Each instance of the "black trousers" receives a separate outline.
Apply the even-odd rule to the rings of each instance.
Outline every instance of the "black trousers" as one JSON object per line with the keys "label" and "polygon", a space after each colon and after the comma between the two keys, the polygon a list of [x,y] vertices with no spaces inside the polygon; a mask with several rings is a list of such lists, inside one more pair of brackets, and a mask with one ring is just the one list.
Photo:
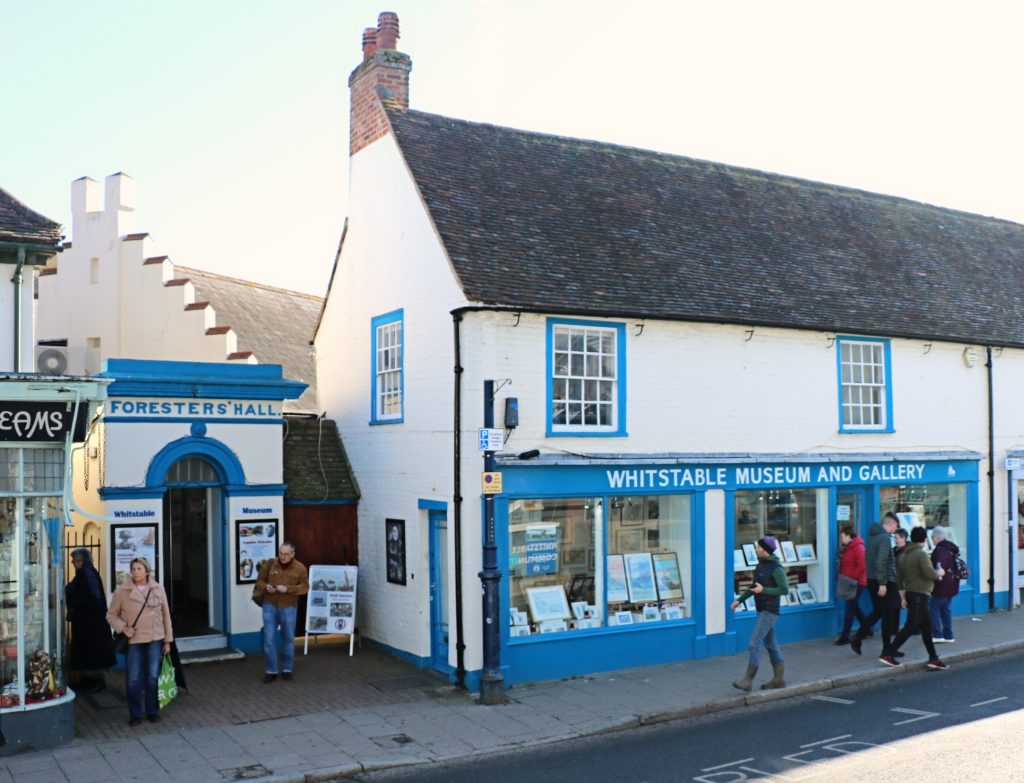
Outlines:
{"label": "black trousers", "polygon": [[881,621],[881,632],[884,651],[888,648],[899,627],[900,599],[895,583],[891,582],[886,584],[887,593],[883,598],[878,595],[879,582],[868,578],[868,589],[872,604],[872,612],[860,625],[856,635],[857,639],[863,639],[865,633],[871,629],[875,623]]}
{"label": "black trousers", "polygon": [[911,636],[920,633],[930,660],[938,658],[932,638],[932,628],[929,603],[931,598],[928,594],[907,591],[906,595],[908,615],[906,622],[892,641],[891,647],[883,649],[883,655],[894,655]]}

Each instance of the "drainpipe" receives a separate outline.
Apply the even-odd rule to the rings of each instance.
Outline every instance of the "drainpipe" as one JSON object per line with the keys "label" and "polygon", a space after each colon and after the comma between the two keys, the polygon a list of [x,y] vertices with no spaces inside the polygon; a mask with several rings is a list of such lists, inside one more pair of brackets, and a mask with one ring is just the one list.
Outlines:
{"label": "drainpipe", "polygon": [[[989,344],[986,348],[986,356],[988,404],[988,419],[989,505],[990,515],[989,556],[989,611],[995,611],[995,577],[994,573],[995,559],[996,526],[995,499],[994,424],[993,363],[992,348]],[[1012,591],[1012,583],[1009,590]]]}
{"label": "drainpipe", "polygon": [[455,625],[456,631],[456,686],[465,688],[465,649],[463,625],[462,592],[462,536],[461,515],[462,507],[461,484],[461,384],[463,369],[461,362],[460,327],[463,314],[453,311],[454,349],[454,389],[453,446],[454,464],[453,501],[454,555]]}
{"label": "drainpipe", "polygon": [[13,310],[14,315],[13,332],[13,372],[17,373],[21,371],[21,330],[20,326],[21,310],[22,271],[26,260],[26,255],[24,246],[18,246],[18,258],[14,274],[11,280],[13,284],[14,305]]}

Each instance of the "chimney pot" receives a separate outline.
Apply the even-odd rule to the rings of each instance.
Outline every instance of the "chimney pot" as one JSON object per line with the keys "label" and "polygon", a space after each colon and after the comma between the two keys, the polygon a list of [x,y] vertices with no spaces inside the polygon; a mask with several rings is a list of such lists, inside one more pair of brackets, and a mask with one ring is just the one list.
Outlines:
{"label": "chimney pot", "polygon": [[393,50],[397,49],[397,42],[399,38],[399,21],[397,13],[391,12],[381,12],[378,18],[377,39],[377,46],[381,49],[388,49]]}
{"label": "chimney pot", "polygon": [[364,61],[368,59],[377,49],[377,28],[367,28],[363,30],[362,39],[362,48]]}

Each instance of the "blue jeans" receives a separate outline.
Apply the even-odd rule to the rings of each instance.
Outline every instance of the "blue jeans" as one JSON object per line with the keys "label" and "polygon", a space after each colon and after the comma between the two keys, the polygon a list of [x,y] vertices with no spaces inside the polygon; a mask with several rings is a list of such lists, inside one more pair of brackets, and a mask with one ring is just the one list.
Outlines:
{"label": "blue jeans", "polygon": [[939,597],[932,596],[930,600],[930,609],[932,625],[932,631],[935,638],[943,638],[949,640],[954,639],[952,621],[952,617],[950,607],[953,596]]}
{"label": "blue jeans", "polygon": [[297,606],[278,608],[267,601],[262,607],[263,625],[263,648],[266,660],[266,673],[275,675],[278,671],[278,644],[280,640],[281,664],[281,671],[288,672],[293,671],[295,629],[297,614]]}
{"label": "blue jeans", "polygon": [[865,627],[867,617],[862,610],[860,606],[860,598],[867,590],[866,586],[858,585],[856,596],[853,598],[845,601],[844,620],[841,635],[842,639],[848,639],[850,634],[854,617],[858,620],[859,627]]}
{"label": "blue jeans", "polygon": [[130,718],[159,715],[159,706],[157,696],[157,685],[162,659],[162,639],[153,642],[129,643],[126,656],[126,691]]}
{"label": "blue jeans", "polygon": [[749,645],[749,656],[748,663],[751,668],[759,668],[760,652],[760,647],[763,642],[772,664],[777,664],[783,662],[783,658],[777,643],[774,627],[780,615],[767,612],[758,612],[753,630],[751,634]]}

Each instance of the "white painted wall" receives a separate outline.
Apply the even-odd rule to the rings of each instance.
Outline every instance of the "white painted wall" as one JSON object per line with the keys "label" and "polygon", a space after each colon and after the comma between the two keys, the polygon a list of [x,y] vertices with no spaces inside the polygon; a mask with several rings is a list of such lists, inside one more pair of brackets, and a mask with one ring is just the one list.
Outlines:
{"label": "white painted wall", "polygon": [[[196,300],[192,284],[164,286],[175,275],[172,262],[156,254],[153,240],[147,235],[133,235],[136,188],[133,178],[121,173],[108,176],[103,184],[86,177],[72,183],[71,247],[60,254],[38,280],[36,336],[39,341],[67,339],[70,373],[82,374],[96,370],[86,362],[86,347],[88,338],[100,339],[100,359],[123,358],[225,362],[237,348],[237,336],[233,331],[209,336],[205,331],[216,324],[215,309],[184,310]],[[245,364],[256,359],[238,359]]]}
{"label": "white painted wall", "polygon": [[34,368],[34,317],[33,280],[36,267],[25,265],[22,269],[22,280],[20,292],[20,344],[21,348],[20,367],[15,368],[14,337],[15,286],[12,279],[17,268],[15,264],[0,264],[0,372],[32,372]]}
{"label": "white painted wall", "polygon": [[[466,303],[452,276],[450,266],[393,139],[388,135],[356,154],[351,160],[351,210],[345,242],[317,339],[318,393],[329,416],[336,419],[362,492],[359,517],[360,565],[360,627],[366,636],[417,656],[429,656],[429,587],[427,514],[417,509],[417,499],[452,500],[452,440],[450,435],[452,396],[452,309]],[[415,380],[415,392],[407,393],[404,424],[370,426],[370,319],[403,307],[405,372]],[[384,520],[388,517],[406,520],[408,585],[400,586],[385,582]],[[463,580],[471,592],[480,566],[471,559],[464,563]],[[449,617],[455,617],[453,588],[449,585]],[[451,648],[454,657],[454,629]]]}

